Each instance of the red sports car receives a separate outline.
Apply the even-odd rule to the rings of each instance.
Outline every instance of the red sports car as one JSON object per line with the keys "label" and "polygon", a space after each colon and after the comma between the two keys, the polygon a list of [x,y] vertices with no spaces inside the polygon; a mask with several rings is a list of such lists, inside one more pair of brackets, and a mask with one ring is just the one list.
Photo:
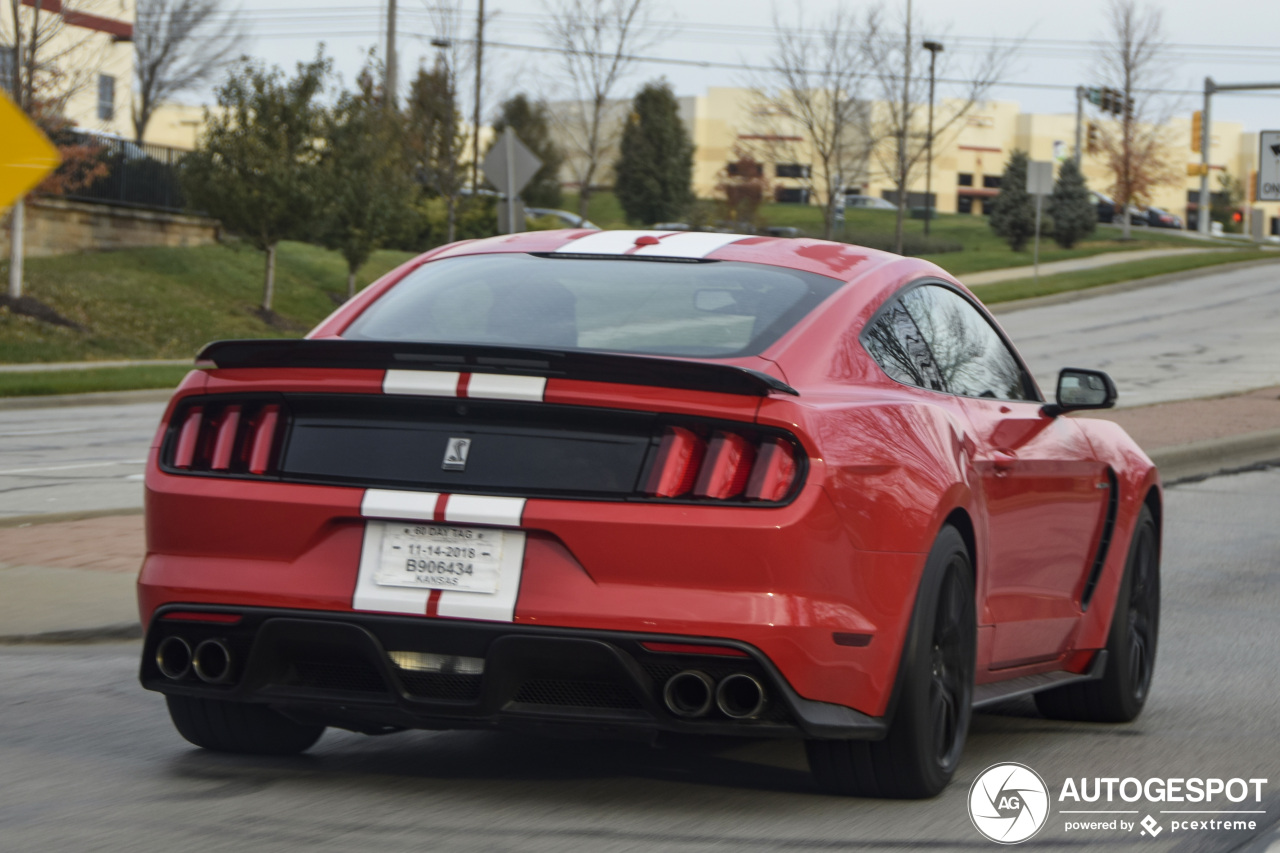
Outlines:
{"label": "red sports car", "polygon": [[1141,712],[1151,681],[1158,629],[1161,487],[1154,465],[1117,425],[1062,415],[1112,405],[1116,389],[1105,373],[1065,368],[1048,403],[1015,350],[983,306],[949,274],[923,261],[837,243],[721,234],[569,230],[450,244],[409,262],[346,303],[304,340],[225,341],[208,345],[172,400],[151,450],[146,479],[148,552],[138,585],[146,638],[140,680],[165,695],[178,732],[201,748],[284,754],[308,749],[329,725],[362,732],[466,728],[650,737],[670,733],[805,738],[815,778],[829,792],[918,798],[940,792],[956,770],[973,708],[1028,692],[1049,717],[1126,722]]}

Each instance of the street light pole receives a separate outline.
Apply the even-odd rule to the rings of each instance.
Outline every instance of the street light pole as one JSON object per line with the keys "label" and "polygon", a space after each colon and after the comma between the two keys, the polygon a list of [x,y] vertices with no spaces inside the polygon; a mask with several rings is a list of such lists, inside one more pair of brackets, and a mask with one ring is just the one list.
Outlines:
{"label": "street light pole", "polygon": [[1082,168],[1083,124],[1083,105],[1086,92],[1084,86],[1076,86],[1076,98],[1077,102],[1075,134],[1075,149],[1074,154],[1075,164],[1078,170]]}
{"label": "street light pole", "polygon": [[398,85],[397,70],[396,35],[397,26],[396,21],[397,0],[388,0],[387,11],[387,31],[386,62],[384,82],[384,95],[385,101],[393,110],[397,104],[397,91]]}
{"label": "street light pole", "polygon": [[925,236],[929,236],[933,209],[931,187],[931,177],[933,157],[934,125],[934,103],[936,60],[937,53],[944,49],[943,45],[936,41],[923,41],[923,47],[930,52],[928,130],[927,143],[926,176],[926,189],[924,231]]}
{"label": "street light pole", "polygon": [[478,0],[478,8],[476,29],[475,82],[472,139],[472,154],[473,160],[471,172],[471,185],[472,197],[476,195],[478,188],[479,150],[479,139],[481,115],[482,64],[483,58],[485,10],[485,0]]}

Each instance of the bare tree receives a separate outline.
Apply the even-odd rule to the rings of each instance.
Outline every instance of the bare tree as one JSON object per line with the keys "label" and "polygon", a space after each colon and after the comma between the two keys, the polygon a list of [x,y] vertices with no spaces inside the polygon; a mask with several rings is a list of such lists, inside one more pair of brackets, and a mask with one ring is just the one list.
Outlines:
{"label": "bare tree", "polygon": [[824,237],[831,238],[845,187],[866,180],[868,158],[875,141],[870,121],[872,110],[862,91],[872,72],[868,65],[867,44],[879,38],[879,11],[873,8],[862,17],[839,6],[814,30],[806,29],[799,19],[794,26],[783,25],[775,8],[774,24],[778,39],[768,73],[753,86],[756,113],[768,131],[757,140],[774,162],[786,159],[801,166],[799,177],[824,206]]}
{"label": "bare tree", "polygon": [[242,49],[245,34],[234,13],[226,9],[222,0],[137,0],[134,34],[134,72],[136,88],[132,111],[136,139],[140,142],[158,105],[211,79]]}
{"label": "bare tree", "polygon": [[1161,57],[1167,47],[1159,8],[1140,7],[1135,0],[1112,0],[1108,10],[1109,33],[1098,52],[1098,67],[1108,84],[1121,93],[1121,117],[1117,122],[1103,124],[1100,145],[1113,179],[1112,191],[1121,211],[1123,239],[1129,239],[1131,226],[1128,210],[1130,203],[1147,199],[1155,188],[1177,180],[1179,176],[1167,156],[1168,127],[1173,105],[1162,101],[1150,91],[1162,71]]}
{"label": "bare tree", "polygon": [[547,0],[546,35],[561,51],[562,72],[571,89],[573,109],[557,111],[555,118],[565,138],[568,165],[580,189],[578,213],[585,218],[594,183],[621,131],[621,123],[610,121],[610,100],[619,82],[635,61],[632,52],[648,47],[658,36],[644,33],[649,27],[646,0]]}
{"label": "bare tree", "polygon": [[909,189],[930,148],[930,142],[959,130],[962,119],[980,103],[1005,72],[1016,51],[1014,46],[994,43],[965,67],[957,68],[946,52],[939,58],[937,79],[949,79],[949,71],[957,72],[959,82],[946,84],[942,97],[936,99],[934,126],[931,138],[925,121],[929,95],[929,77],[914,70],[926,64],[925,51],[913,13],[911,0],[907,1],[901,20],[902,29],[896,33],[884,31],[870,35],[865,42],[868,66],[874,70],[881,106],[877,111],[875,138],[888,143],[876,146],[876,158],[881,169],[893,183],[898,202],[895,228],[895,251],[902,253],[905,218]]}

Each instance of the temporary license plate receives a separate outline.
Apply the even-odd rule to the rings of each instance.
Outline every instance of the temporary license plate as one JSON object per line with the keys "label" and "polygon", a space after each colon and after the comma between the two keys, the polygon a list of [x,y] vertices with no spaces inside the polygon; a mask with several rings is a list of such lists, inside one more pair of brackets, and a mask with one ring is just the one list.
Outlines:
{"label": "temporary license plate", "polygon": [[500,567],[504,543],[504,531],[496,529],[392,522],[383,522],[384,526],[380,559],[374,578],[377,585],[386,586],[452,590],[492,594],[497,592]]}

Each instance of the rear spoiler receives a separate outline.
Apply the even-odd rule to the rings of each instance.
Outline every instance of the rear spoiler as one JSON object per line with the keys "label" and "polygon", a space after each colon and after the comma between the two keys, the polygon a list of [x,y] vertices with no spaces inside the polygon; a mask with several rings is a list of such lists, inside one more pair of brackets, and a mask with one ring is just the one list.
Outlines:
{"label": "rear spoiler", "polygon": [[319,339],[224,340],[208,344],[196,358],[197,367],[238,368],[321,368],[412,369],[542,376],[588,381],[664,387],[755,396],[777,392],[799,396],[799,392],[781,380],[760,371],[734,365],[586,351],[457,344]]}

